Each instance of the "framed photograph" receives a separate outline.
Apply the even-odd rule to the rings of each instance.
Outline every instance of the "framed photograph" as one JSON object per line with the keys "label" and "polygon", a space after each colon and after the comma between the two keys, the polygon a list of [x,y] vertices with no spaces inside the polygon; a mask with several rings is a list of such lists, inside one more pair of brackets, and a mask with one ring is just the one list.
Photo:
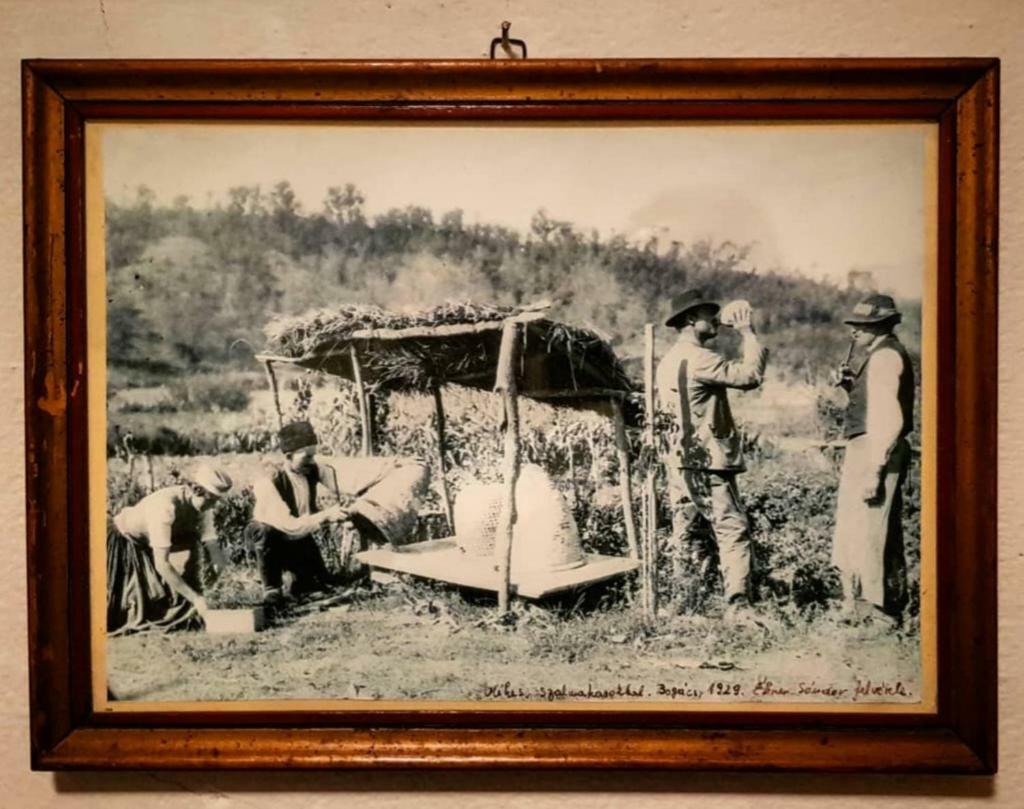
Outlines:
{"label": "framed photograph", "polygon": [[996,767],[996,385],[998,61],[990,59],[848,60],[534,60],[433,62],[31,61],[24,63],[26,410],[32,764],[38,768],[616,767],[992,773]]}

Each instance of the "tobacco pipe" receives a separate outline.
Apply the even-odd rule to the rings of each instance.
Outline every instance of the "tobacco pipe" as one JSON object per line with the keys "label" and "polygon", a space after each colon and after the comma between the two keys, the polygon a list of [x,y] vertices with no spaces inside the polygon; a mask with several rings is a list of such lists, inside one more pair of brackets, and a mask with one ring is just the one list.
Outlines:
{"label": "tobacco pipe", "polygon": [[854,338],[851,338],[845,358],[842,365],[847,366],[851,360],[853,352],[855,348],[856,342]]}

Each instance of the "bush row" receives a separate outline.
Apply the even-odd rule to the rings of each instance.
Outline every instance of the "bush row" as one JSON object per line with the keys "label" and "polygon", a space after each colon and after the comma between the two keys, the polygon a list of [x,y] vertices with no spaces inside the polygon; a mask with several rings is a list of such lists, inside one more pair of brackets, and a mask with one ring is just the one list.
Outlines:
{"label": "bush row", "polygon": [[[757,596],[805,611],[818,609],[839,595],[838,580],[830,559],[836,492],[836,471],[769,459],[740,479],[741,492],[751,525],[753,564],[753,586]],[[660,555],[659,586],[662,598],[687,611],[708,612],[721,594],[716,551],[710,532],[697,530],[687,547],[679,547],[673,537],[665,486],[661,480],[658,514]],[[618,555],[627,553],[625,526],[616,482],[605,475],[583,475],[578,473],[574,481],[557,478],[563,494],[571,504],[585,551]],[[233,563],[250,568],[254,561],[243,541],[243,529],[252,516],[252,490],[244,488],[223,499],[216,516],[220,537]],[[918,486],[911,481],[905,491],[904,527],[912,595],[910,613],[917,614],[918,596],[920,496]],[[108,492],[110,513],[143,497],[146,491],[136,475],[131,481],[123,470],[110,475]],[[316,537],[330,566],[339,567],[338,535],[322,530]],[[428,517],[423,524],[422,539],[446,535],[446,521]],[[439,497],[432,488],[423,512],[435,515],[440,509]],[[179,479],[173,468],[155,479],[155,486],[169,485]],[[643,513],[638,498],[633,512]],[[684,557],[681,568],[675,559],[679,553]]]}

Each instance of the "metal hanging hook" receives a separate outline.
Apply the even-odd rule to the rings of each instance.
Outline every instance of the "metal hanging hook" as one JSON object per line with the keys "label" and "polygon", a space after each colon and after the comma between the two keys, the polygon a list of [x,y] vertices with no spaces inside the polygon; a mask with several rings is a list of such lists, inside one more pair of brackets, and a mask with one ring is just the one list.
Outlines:
{"label": "metal hanging hook", "polygon": [[[509,32],[511,24],[508,20],[501,23],[501,36],[492,39],[490,46],[490,59],[496,59],[496,52],[499,45],[508,58],[514,59],[519,58],[525,59],[527,56],[527,46],[524,40],[511,38],[509,36]],[[512,48],[517,47],[521,49],[521,55],[517,55]]]}

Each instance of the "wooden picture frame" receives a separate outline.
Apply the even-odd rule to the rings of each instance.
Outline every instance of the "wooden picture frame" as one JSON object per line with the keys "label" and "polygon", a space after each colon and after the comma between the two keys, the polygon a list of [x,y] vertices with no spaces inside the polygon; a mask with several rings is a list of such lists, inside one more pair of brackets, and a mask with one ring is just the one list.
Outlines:
{"label": "wooden picture frame", "polygon": [[[994,773],[996,766],[996,514],[998,61],[993,59],[765,60],[585,60],[388,62],[242,61],[26,61],[23,65],[27,502],[32,766],[37,769],[332,768],[630,768]],[[928,121],[939,125],[938,337],[937,616],[937,711],[924,716],[874,712],[668,713],[637,711],[402,710],[384,713],[313,710],[98,713],[94,710],[90,672],[88,509],[87,318],[85,300],[85,128],[88,123],[128,118],[182,121],[490,121],[503,120]]]}

